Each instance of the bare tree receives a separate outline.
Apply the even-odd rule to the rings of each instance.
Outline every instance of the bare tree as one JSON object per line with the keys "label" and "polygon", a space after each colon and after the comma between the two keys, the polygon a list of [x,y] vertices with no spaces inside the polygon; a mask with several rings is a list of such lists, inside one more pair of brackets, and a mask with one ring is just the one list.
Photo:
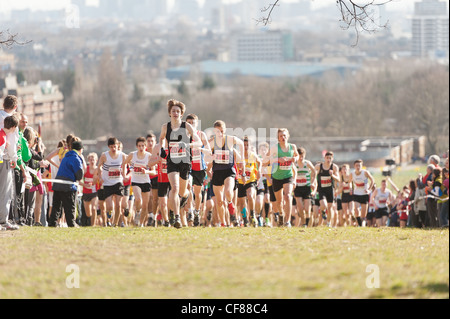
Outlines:
{"label": "bare tree", "polygon": [[[340,20],[343,24],[343,28],[346,29],[354,28],[356,35],[356,43],[352,46],[356,46],[358,42],[360,33],[363,32],[372,33],[381,28],[385,28],[388,26],[388,22],[381,24],[377,21],[378,19],[375,9],[392,1],[393,0],[367,0],[363,1],[353,0],[336,0],[336,5],[339,11]],[[267,6],[262,8],[261,11],[265,15],[257,20],[257,22],[266,25],[270,24],[272,20],[272,14],[275,8],[280,5],[281,0],[277,0]]]}
{"label": "bare tree", "polygon": [[30,40],[23,42],[17,40],[18,33],[14,34],[13,34],[8,30],[4,31],[0,31],[0,47],[4,47],[9,48],[16,44],[19,45],[23,45],[27,44],[31,42],[31,40]]}

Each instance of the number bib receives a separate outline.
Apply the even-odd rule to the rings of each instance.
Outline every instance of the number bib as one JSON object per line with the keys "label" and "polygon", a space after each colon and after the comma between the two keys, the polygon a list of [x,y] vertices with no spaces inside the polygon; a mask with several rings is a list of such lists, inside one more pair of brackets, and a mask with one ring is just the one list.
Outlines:
{"label": "number bib", "polygon": [[327,176],[322,176],[321,179],[321,187],[323,188],[327,187],[331,187],[332,185],[332,181],[331,177]]}
{"label": "number bib", "polygon": [[228,150],[216,150],[215,153],[215,162],[218,164],[230,164],[230,151]]}
{"label": "number bib", "polygon": [[200,149],[193,149],[192,152],[192,160],[193,162],[197,162],[197,163],[201,162],[201,153]]}
{"label": "number bib", "polygon": [[111,179],[120,179],[121,175],[121,171],[120,168],[110,168],[108,172],[108,177]]}
{"label": "number bib", "polygon": [[134,174],[139,176],[143,176],[145,175],[145,171],[146,167],[144,165],[140,164],[134,164],[134,169],[133,167],[134,173]]}
{"label": "number bib", "polygon": [[292,161],[288,161],[284,163],[279,163],[279,169],[284,171],[288,171],[291,170]]}
{"label": "number bib", "polygon": [[169,145],[170,152],[170,156],[172,159],[177,158],[182,158],[186,157],[186,149],[184,148],[180,148],[178,142],[170,142]]}
{"label": "number bib", "polygon": [[299,175],[297,179],[296,183],[297,181],[297,186],[303,187],[301,186],[307,186],[308,182],[308,180],[306,176],[307,175],[300,175],[300,177]]}

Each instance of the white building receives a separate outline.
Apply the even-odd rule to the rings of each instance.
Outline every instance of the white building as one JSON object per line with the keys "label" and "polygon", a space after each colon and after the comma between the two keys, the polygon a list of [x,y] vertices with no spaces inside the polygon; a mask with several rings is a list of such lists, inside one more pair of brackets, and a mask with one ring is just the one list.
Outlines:
{"label": "white building", "polygon": [[447,5],[445,1],[433,0],[423,0],[420,2],[416,2],[414,15],[412,19],[412,32],[413,36],[412,43],[412,52],[413,56],[421,57],[442,58],[448,59],[449,54],[449,17],[447,13]]}
{"label": "white building", "polygon": [[279,31],[253,31],[237,33],[231,37],[230,54],[231,61],[255,61],[282,62],[292,60],[294,56],[293,41],[291,32],[278,30]]}

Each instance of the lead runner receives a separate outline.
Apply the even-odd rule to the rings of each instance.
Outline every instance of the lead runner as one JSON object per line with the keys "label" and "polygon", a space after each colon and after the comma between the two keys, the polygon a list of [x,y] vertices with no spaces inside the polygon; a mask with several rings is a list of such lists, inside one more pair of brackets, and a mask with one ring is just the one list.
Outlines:
{"label": "lead runner", "polygon": [[[186,203],[190,195],[187,189],[187,185],[191,168],[191,155],[190,148],[197,148],[202,146],[202,142],[190,124],[181,120],[187,108],[182,102],[173,99],[168,101],[168,111],[171,121],[162,126],[159,142],[161,146],[161,157],[163,158],[167,155],[167,163],[168,175],[171,188],[169,195],[169,206],[173,207],[175,218],[174,227],[181,228],[180,210]],[[168,148],[168,154],[165,153],[165,148]],[[192,138],[193,142],[191,144],[189,139]]]}

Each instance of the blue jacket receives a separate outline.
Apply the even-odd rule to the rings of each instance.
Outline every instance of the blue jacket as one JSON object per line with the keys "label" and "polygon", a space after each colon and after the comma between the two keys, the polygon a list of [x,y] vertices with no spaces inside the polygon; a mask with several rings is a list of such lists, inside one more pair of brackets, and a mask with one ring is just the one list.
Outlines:
{"label": "blue jacket", "polygon": [[[82,179],[84,174],[82,160],[80,156],[74,151],[69,151],[62,160],[57,174],[56,179],[65,181],[74,182],[78,181]],[[69,185],[67,184],[53,183],[52,188],[54,191],[71,192],[77,191],[77,187],[75,184]]]}

